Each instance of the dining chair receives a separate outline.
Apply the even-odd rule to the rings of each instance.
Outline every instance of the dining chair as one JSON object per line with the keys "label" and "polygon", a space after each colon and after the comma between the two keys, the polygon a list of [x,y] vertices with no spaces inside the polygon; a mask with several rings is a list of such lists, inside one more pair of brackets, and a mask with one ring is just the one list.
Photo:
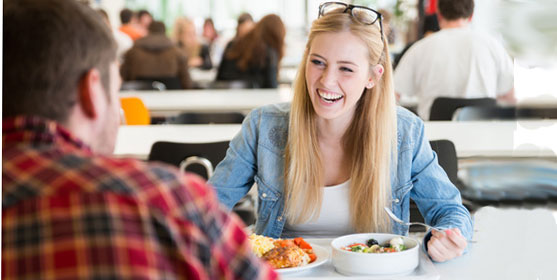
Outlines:
{"label": "dining chair", "polygon": [[211,82],[207,84],[207,88],[212,89],[243,89],[254,88],[254,86],[252,82],[243,80],[228,80],[230,81],[222,80],[217,80]]}
{"label": "dining chair", "polygon": [[154,85],[160,86],[160,85],[164,86],[164,90],[179,90],[183,89],[182,84],[179,78],[177,77],[171,76],[173,77],[138,77],[136,80],[145,82],[150,83]]}
{"label": "dining chair", "polygon": [[557,108],[535,108],[513,107],[502,107],[494,106],[496,107],[476,106],[466,106],[468,107],[459,108],[455,113],[454,120],[459,121],[469,121],[492,120],[513,120],[536,119],[557,119]]}
{"label": "dining chair", "polygon": [[120,97],[121,108],[123,111],[123,118],[122,123],[128,125],[149,125],[151,121],[150,120],[150,115],[149,111],[141,99],[137,97]]}
{"label": "dining chair", "polygon": [[202,112],[189,112],[185,113],[182,113],[177,116],[173,118],[170,118],[168,122],[172,124],[241,124],[245,117],[243,113],[237,112],[214,112],[210,113]]}
{"label": "dining chair", "polygon": [[[183,172],[190,172],[195,173],[206,179],[212,176],[214,168],[224,159],[229,145],[229,141],[225,141],[204,143],[181,143],[161,141],[153,144],[148,157],[148,161],[158,161],[173,165],[179,168]],[[255,223],[255,203],[250,196],[246,196],[236,204],[233,210],[244,222],[247,226]]]}
{"label": "dining chair", "polygon": [[454,114],[457,109],[468,106],[496,106],[496,100],[492,98],[476,98],[472,99],[464,98],[459,98],[438,97],[434,101],[431,107],[429,121],[439,121],[443,120],[448,121],[452,120]]}
{"label": "dining chair", "polygon": [[153,90],[162,91],[166,90],[166,86],[162,83],[157,81],[137,80],[134,80],[130,81],[123,81],[121,87],[120,91],[142,90]]}

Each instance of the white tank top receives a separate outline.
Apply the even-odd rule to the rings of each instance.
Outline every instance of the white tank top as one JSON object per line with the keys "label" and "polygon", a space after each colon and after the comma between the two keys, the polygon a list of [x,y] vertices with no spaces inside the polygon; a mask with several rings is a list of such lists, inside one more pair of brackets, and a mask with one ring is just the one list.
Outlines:
{"label": "white tank top", "polygon": [[285,237],[322,238],[330,238],[348,234],[354,233],[353,227],[351,226],[349,208],[349,184],[350,180],[338,185],[323,187],[323,196],[321,210],[317,219],[303,224],[291,225],[287,220],[283,230],[282,236]]}

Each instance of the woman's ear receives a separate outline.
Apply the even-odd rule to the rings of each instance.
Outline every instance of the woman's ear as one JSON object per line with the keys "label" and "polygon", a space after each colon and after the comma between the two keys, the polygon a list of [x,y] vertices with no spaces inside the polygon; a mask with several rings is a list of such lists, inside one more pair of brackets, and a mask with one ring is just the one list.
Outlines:
{"label": "woman's ear", "polygon": [[371,69],[371,74],[367,84],[366,87],[368,89],[372,88],[375,84],[374,80],[375,81],[376,81],[380,80],[383,74],[384,70],[383,66],[379,64],[374,66]]}

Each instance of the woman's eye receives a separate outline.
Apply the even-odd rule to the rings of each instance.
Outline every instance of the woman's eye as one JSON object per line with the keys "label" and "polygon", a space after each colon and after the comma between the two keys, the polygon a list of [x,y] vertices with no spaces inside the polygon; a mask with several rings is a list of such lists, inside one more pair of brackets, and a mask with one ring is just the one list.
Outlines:
{"label": "woman's eye", "polygon": [[353,72],[353,70],[349,68],[345,67],[341,67],[340,70],[344,72]]}
{"label": "woman's eye", "polygon": [[314,60],[311,60],[311,63],[318,66],[322,66],[325,64],[321,61],[316,59],[312,59]]}

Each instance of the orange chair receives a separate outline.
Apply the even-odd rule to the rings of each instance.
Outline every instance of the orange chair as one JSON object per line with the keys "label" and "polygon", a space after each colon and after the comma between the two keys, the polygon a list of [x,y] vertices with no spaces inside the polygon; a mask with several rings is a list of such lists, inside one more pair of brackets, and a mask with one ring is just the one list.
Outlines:
{"label": "orange chair", "polygon": [[141,99],[137,97],[120,97],[121,106],[123,113],[123,117],[122,124],[131,125],[149,125],[151,122],[150,118],[150,114],[147,108]]}

